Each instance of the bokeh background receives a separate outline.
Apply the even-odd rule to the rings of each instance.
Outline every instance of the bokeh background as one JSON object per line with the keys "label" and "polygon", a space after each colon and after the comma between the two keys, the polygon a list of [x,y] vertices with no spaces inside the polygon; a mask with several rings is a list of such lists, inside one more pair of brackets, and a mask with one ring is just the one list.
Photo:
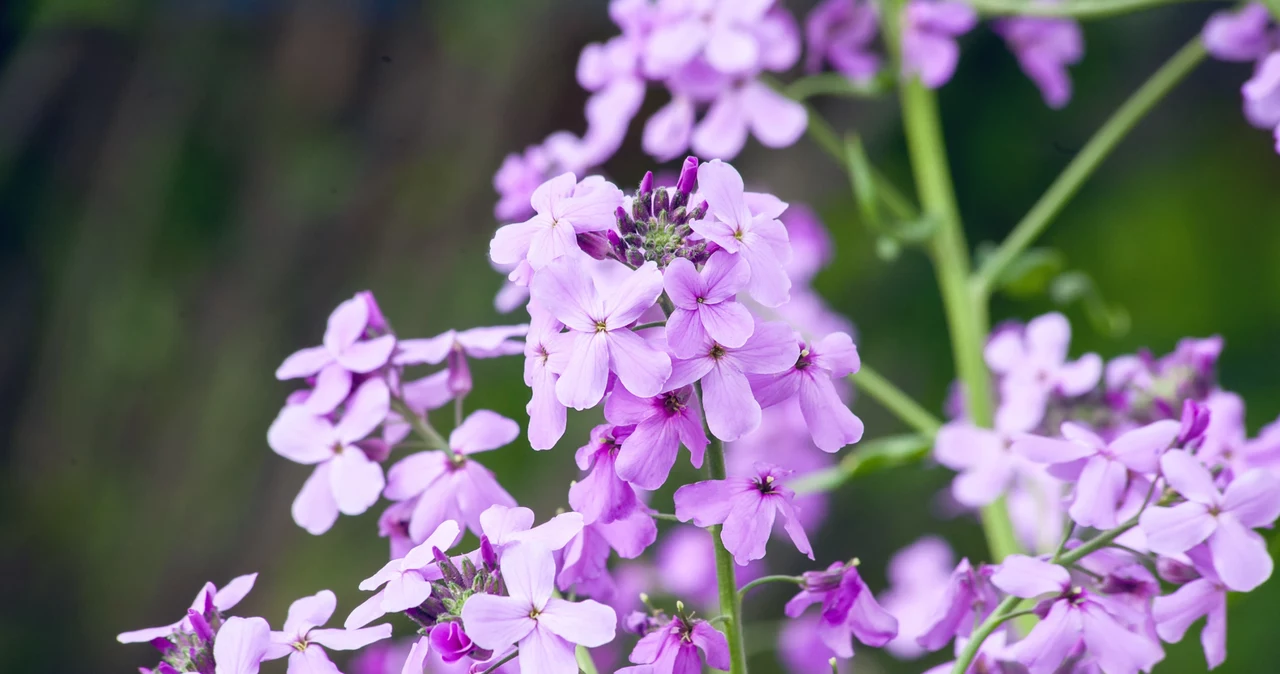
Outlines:
{"label": "bokeh background", "polygon": [[[265,431],[290,388],[271,375],[285,354],[318,341],[329,309],[358,289],[373,289],[402,336],[431,336],[446,329],[503,322],[490,302],[502,279],[485,262],[495,196],[489,180],[504,156],[563,128],[581,133],[583,94],[572,75],[580,48],[615,33],[600,0],[10,0],[0,10],[0,672],[124,672],[154,661],[148,647],[116,645],[115,633],[176,618],[202,582],[259,570],[259,585],[237,612],[282,621],[289,600],[328,587],[340,595],[340,614],[362,599],[355,585],[385,560],[385,542],[373,535],[378,508],[314,538],[291,523],[289,505],[308,471],[269,452]],[[1096,281],[1107,303],[1127,310],[1133,327],[1119,335],[1071,305],[1077,348],[1111,356],[1145,346],[1164,353],[1182,336],[1225,335],[1222,381],[1246,397],[1251,430],[1280,415],[1280,163],[1268,134],[1247,127],[1238,108],[1244,65],[1205,64],[1128,137],[1043,239]],[[983,26],[967,39],[960,73],[941,95],[957,187],[971,241],[997,240],[1012,226],[1105,116],[1170,53],[1197,31],[1212,6],[1185,5],[1087,26],[1088,58],[1073,71],[1078,94],[1066,111],[1049,112],[999,39]],[[810,140],[782,151],[751,146],[736,162],[750,182],[818,210],[839,246],[833,263],[815,282],[830,303],[857,322],[862,357],[939,411],[952,372],[945,327],[931,269],[917,250],[884,261],[856,215],[844,176]],[[935,493],[949,481],[945,470],[916,466],[845,485],[816,541],[821,560],[859,555],[873,587],[883,587],[884,559],[925,532],[945,535],[962,554],[983,557],[981,533],[970,519],[939,519]],[[485,459],[515,497],[547,514],[562,504],[573,448],[593,422],[582,415],[557,451],[536,454],[518,443]],[[1280,580],[1233,600],[1227,673],[1273,670]],[[879,164],[906,185],[904,148],[893,100],[877,102],[828,101],[819,106],[838,128],[860,130]],[[515,359],[474,363],[477,388],[469,402],[520,419],[527,394]],[[651,162],[638,151],[638,126],[606,172],[624,184],[636,181]],[[1044,298],[997,300],[993,318],[1031,317],[1054,306]],[[1171,674],[1205,669],[1191,636],[1157,670]],[[919,672],[925,667],[862,649],[859,672]],[[748,603],[754,620],[776,621],[785,591],[769,587]],[[871,437],[902,429],[870,400],[856,404]],[[775,672],[770,639],[760,639],[752,671]],[[646,112],[666,99],[655,92]]]}

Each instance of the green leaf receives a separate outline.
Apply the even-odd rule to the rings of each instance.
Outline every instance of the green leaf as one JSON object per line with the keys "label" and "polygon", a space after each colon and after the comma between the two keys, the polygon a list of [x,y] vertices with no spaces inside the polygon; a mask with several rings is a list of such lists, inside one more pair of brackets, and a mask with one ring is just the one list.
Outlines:
{"label": "green leaf", "polygon": [[833,72],[820,73],[803,77],[792,82],[783,89],[783,93],[794,100],[801,100],[820,95],[861,98],[877,98],[889,93],[894,88],[894,76],[886,69],[871,79],[864,81],[854,81],[839,73]]}
{"label": "green leaf", "polygon": [[1263,4],[1267,7],[1277,22],[1280,22],[1280,0],[1262,0]]}
{"label": "green leaf", "polygon": [[1126,335],[1131,326],[1130,315],[1124,307],[1108,303],[1103,297],[1096,284],[1089,275],[1081,271],[1076,270],[1063,273],[1053,280],[1049,289],[1050,298],[1059,305],[1081,304],[1091,325],[1100,333],[1113,337]]}
{"label": "green leaf", "polygon": [[851,134],[845,138],[845,157],[854,198],[865,224],[874,231],[882,231],[883,225],[879,208],[879,197],[874,173],[860,137],[856,134]]}
{"label": "green leaf", "polygon": [[997,287],[1013,297],[1020,298],[1028,298],[1038,296],[1046,292],[1050,284],[1065,268],[1065,257],[1058,251],[1046,248],[1034,248],[1023,252],[1006,267],[997,280]]}
{"label": "green leaf", "polygon": [[932,438],[921,434],[904,434],[883,437],[861,443],[835,467],[805,475],[788,484],[798,494],[828,491],[855,477],[874,473],[891,468],[918,462],[927,456],[932,446]]}

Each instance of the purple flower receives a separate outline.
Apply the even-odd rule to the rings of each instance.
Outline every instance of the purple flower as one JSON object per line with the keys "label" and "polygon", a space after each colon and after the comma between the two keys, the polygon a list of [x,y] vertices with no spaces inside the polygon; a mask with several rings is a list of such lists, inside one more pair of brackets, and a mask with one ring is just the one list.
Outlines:
{"label": "purple flower", "polygon": [[456,621],[450,621],[432,626],[429,636],[430,645],[436,652],[440,653],[444,662],[449,663],[455,662],[470,653],[474,647],[474,643],[464,630],[461,624]]}
{"label": "purple flower", "polygon": [[570,485],[568,499],[571,507],[582,516],[584,523],[589,524],[599,521],[606,523],[627,517],[642,506],[633,487],[618,476],[615,470],[616,461],[626,430],[608,424],[595,426],[591,433],[589,443],[578,449],[575,457],[580,470],[592,470],[587,476]]}
{"label": "purple flower", "polygon": [[978,19],[976,11],[966,3],[946,0],[910,0],[905,9],[902,30],[902,55],[904,75],[917,75],[925,86],[934,89],[940,87],[951,79],[959,59],[959,48],[955,38],[969,31],[976,25]]}
{"label": "purple flower", "polygon": [[[791,261],[785,265],[788,274],[795,285],[807,285],[818,272],[831,261],[833,253],[833,245],[829,234],[815,212],[806,204],[789,204],[780,218],[786,229],[792,250]],[[753,206],[753,212],[761,212],[766,209],[760,206]],[[748,196],[749,206],[755,196]]]}
{"label": "purple flower", "polygon": [[671,363],[668,356],[647,343],[642,337],[631,330],[630,326],[655,303],[662,290],[662,275],[652,261],[629,273],[621,285],[605,296],[599,292],[592,277],[582,265],[572,260],[563,260],[537,273],[531,287],[535,299],[567,327],[574,338],[570,359],[556,384],[556,394],[562,404],[577,409],[593,408],[603,397],[610,372],[615,373],[623,386],[637,395],[648,397],[659,393],[671,372]]}
{"label": "purple flower", "polygon": [[[812,674],[816,672],[831,672],[829,661],[835,656],[835,652],[825,644],[819,632],[820,615],[805,615],[793,620],[786,621],[778,632],[777,643],[779,660],[791,674]],[[839,674],[848,674],[852,671],[850,660],[840,660],[837,665]]]}
{"label": "purple flower", "polygon": [[523,154],[512,153],[507,155],[493,179],[493,185],[500,197],[494,209],[495,218],[504,222],[526,219],[534,214],[530,201],[537,188],[549,179],[566,171],[578,172],[590,167],[579,165],[578,159],[580,142],[572,133],[560,131],[550,135],[542,144],[528,147]]}
{"label": "purple flower", "polygon": [[1251,591],[1271,576],[1273,564],[1263,539],[1251,529],[1271,525],[1280,514],[1280,480],[1265,470],[1251,470],[1233,480],[1224,491],[1219,491],[1209,470],[1189,453],[1174,450],[1161,457],[1160,466],[1167,483],[1187,501],[1170,507],[1154,506],[1144,511],[1139,522],[1150,550],[1165,555],[1177,555],[1207,540],[1214,570],[1226,586],[1237,591]]}
{"label": "purple flower", "polygon": [[615,635],[616,615],[612,609],[591,599],[573,603],[553,596],[556,565],[551,551],[535,543],[524,543],[512,547],[503,553],[500,564],[508,596],[477,594],[468,598],[462,608],[462,620],[468,635],[478,646],[498,652],[518,644],[521,674],[574,674],[577,668],[573,645],[596,647],[612,641]]}
{"label": "purple flower", "polygon": [[252,618],[230,617],[218,630],[213,645],[214,674],[257,674],[271,644],[271,633],[269,625],[264,619],[256,617]]}
{"label": "purple flower", "polygon": [[339,650],[356,650],[391,636],[393,627],[389,624],[351,630],[345,629],[317,629],[327,622],[336,609],[336,597],[330,590],[324,590],[314,595],[300,599],[292,603],[283,630],[270,632],[271,645],[263,660],[273,660],[289,656],[289,672],[337,672],[324,647]]}
{"label": "purple flower", "polygon": [[383,615],[407,610],[419,605],[432,595],[431,581],[441,578],[434,553],[434,549],[448,550],[462,534],[456,521],[445,521],[419,545],[408,552],[405,557],[389,561],[377,573],[361,582],[359,588],[364,591],[378,590],[372,596],[351,612],[344,622],[344,627],[349,630],[361,628]]}
{"label": "purple flower", "polygon": [[699,528],[722,523],[721,539],[726,548],[733,554],[738,565],[746,565],[749,561],[764,558],[766,544],[778,511],[783,515],[783,526],[798,550],[813,559],[813,554],[809,542],[798,520],[793,505],[794,493],[781,484],[792,472],[761,462],[756,464],[756,475],[749,478],[733,478],[698,482],[680,487],[674,497],[677,518],[684,523],[692,519]]}
{"label": "purple flower", "polygon": [[1072,585],[1070,575],[1065,568],[1023,555],[1008,556],[992,577],[992,582],[1001,589],[1015,596],[1029,599],[1045,595],[1053,595],[1037,608],[1043,620],[1021,641],[1011,648],[1015,659],[1025,665],[1031,674],[1051,674],[1082,644],[1100,669],[1108,674],[1133,674],[1148,670],[1163,658],[1163,652],[1158,643],[1144,635],[1130,631],[1091,592]]}
{"label": "purple flower", "polygon": [[375,503],[385,484],[382,468],[358,443],[387,418],[389,407],[389,393],[386,383],[379,379],[370,379],[361,385],[348,401],[337,423],[324,416],[316,416],[303,405],[286,405],[268,430],[268,443],[276,453],[294,462],[317,466],[293,502],[292,511],[295,522],[312,534],[320,535],[332,526],[340,512],[350,515],[361,514]]}
{"label": "purple flower", "polygon": [[[450,371],[446,369],[413,381],[399,383],[397,395],[399,401],[420,417],[425,417],[429,411],[441,408],[455,398],[455,394],[450,388]],[[412,431],[412,424],[397,411],[389,411],[383,426],[382,439],[390,446],[398,444],[407,438]]]}
{"label": "purple flower", "polygon": [[563,436],[566,425],[566,409],[556,396],[555,388],[561,372],[568,366],[570,353],[573,345],[573,335],[561,332],[563,325],[552,315],[535,302],[531,302],[528,307],[532,318],[530,329],[525,342],[524,382],[532,391],[531,401],[526,405],[526,411],[529,416],[528,437],[531,447],[536,450],[551,449]]}
{"label": "purple flower", "polygon": [[701,344],[708,338],[729,347],[741,347],[751,334],[754,326],[752,316],[745,306],[732,300],[747,284],[752,272],[743,258],[721,250],[710,256],[700,273],[688,259],[677,258],[668,265],[664,275],[664,288],[674,307],[665,327],[671,354],[680,357],[694,356]]}
{"label": "purple flower", "polygon": [[[190,610],[202,615],[209,608],[221,612],[229,610],[241,601],[253,587],[257,573],[235,577],[220,590],[212,582],[207,582],[197,594],[191,605]],[[192,621],[189,613],[173,624],[121,633],[116,637],[121,644],[150,642],[157,638],[163,639],[177,632],[194,632]]]}
{"label": "purple flower", "polygon": [[385,331],[385,324],[370,293],[365,291],[342,303],[331,313],[322,345],[303,349],[289,356],[276,370],[276,378],[282,380],[315,376],[315,386],[304,404],[313,414],[326,414],[339,405],[347,396],[352,385],[352,373],[364,374],[378,369],[387,363],[396,344],[394,335],[384,334],[365,340],[366,332],[379,328]]}
{"label": "purple flower", "polygon": [[1260,61],[1252,78],[1245,83],[1242,89],[1245,105],[1245,115],[1251,124],[1258,128],[1275,129],[1277,134],[1277,152],[1280,152],[1280,50],[1268,55]]}
{"label": "purple flower", "polygon": [[[713,537],[706,531],[693,526],[676,526],[665,533],[656,551],[655,567],[657,583],[667,595],[679,597],[697,606],[714,607],[718,599]],[[755,562],[737,570],[736,577],[740,587],[744,584],[763,575],[763,562]]]}
{"label": "purple flower", "polygon": [[512,338],[526,335],[529,325],[515,325],[474,328],[464,331],[450,330],[432,338],[401,341],[393,360],[396,365],[437,364],[448,361],[447,389],[455,396],[464,396],[471,390],[472,384],[467,358],[490,358],[524,353],[525,344]]}
{"label": "purple flower", "polygon": [[799,343],[799,356],[792,367],[780,373],[749,376],[754,395],[762,406],[769,407],[797,396],[804,420],[816,446],[826,452],[835,452],[847,445],[858,442],[863,434],[863,423],[842,400],[831,379],[846,377],[860,369],[860,358],[850,336],[844,333],[833,333],[819,340]]}
{"label": "purple flower", "polygon": [[1034,17],[1015,17],[998,22],[994,28],[1005,40],[1016,56],[1022,69],[1040,90],[1047,105],[1055,109],[1065,106],[1071,96],[1072,88],[1067,66],[1079,62],[1084,54],[1083,38],[1079,24],[1075,20]]}
{"label": "purple flower", "polygon": [[656,524],[647,509],[642,508],[634,511],[626,517],[607,523],[598,521],[585,526],[564,548],[562,568],[557,578],[557,585],[562,591],[572,587],[580,594],[594,597],[608,601],[613,594],[614,584],[608,573],[607,563],[612,550],[625,560],[639,557],[647,547],[655,541],[657,536]]}
{"label": "purple flower", "polygon": [[681,615],[674,618],[666,625],[644,636],[636,645],[630,655],[630,662],[641,665],[652,665],[652,674],[683,674],[702,671],[703,655],[708,666],[714,669],[728,671],[730,664],[728,645],[725,636],[704,620],[694,620]]}
{"label": "purple flower", "polygon": [[1006,434],[972,425],[968,420],[961,419],[944,424],[939,430],[935,439],[934,456],[939,463],[959,472],[952,484],[951,493],[959,504],[975,508],[987,505],[1003,495],[1010,487],[1018,471],[1018,465],[1023,459],[1010,453],[1010,442]]}
{"label": "purple flower", "polygon": [[853,658],[853,638],[868,646],[881,647],[888,643],[898,634],[898,621],[878,604],[858,573],[856,566],[835,562],[824,571],[805,573],[801,591],[786,603],[785,612],[788,617],[798,618],[811,604],[821,602],[822,608],[817,632],[823,643],[841,658]]}
{"label": "purple flower", "polygon": [[1024,435],[1013,443],[1011,450],[1034,462],[1052,465],[1055,476],[1076,481],[1074,497],[1068,513],[1078,525],[1104,529],[1117,526],[1117,513],[1130,481],[1130,474],[1148,475],[1158,471],[1161,454],[1168,449],[1180,431],[1180,423],[1170,420],[1163,420],[1126,432],[1108,444],[1083,426],[1069,422],[1062,424],[1062,433],[1066,440]]}
{"label": "purple flower", "polygon": [[1202,40],[1208,52],[1218,59],[1230,61],[1254,61],[1262,58],[1272,49],[1273,41],[1268,31],[1271,20],[1270,12],[1262,3],[1252,2],[1237,10],[1227,10],[1216,12],[1205,25],[1202,34]]}
{"label": "purple flower", "polygon": [[761,422],[761,408],[753,394],[747,374],[777,374],[795,366],[800,354],[792,329],[782,323],[758,323],[751,336],[742,347],[734,349],[709,341],[703,343],[699,356],[688,359],[675,359],[667,388],[677,389],[701,380],[704,397],[703,404],[709,429],[717,437],[727,442],[733,441],[755,430]]}
{"label": "purple flower", "polygon": [[651,398],[639,398],[620,388],[614,388],[605,405],[605,416],[611,423],[635,425],[630,435],[621,441],[621,449],[617,452],[616,476],[643,489],[657,489],[665,482],[676,459],[679,447],[682,443],[690,450],[692,466],[700,469],[708,441],[703,428],[696,395],[692,386],[683,386]]}
{"label": "purple flower", "polygon": [[556,551],[566,546],[583,529],[583,517],[577,512],[562,513],[537,526],[532,526],[536,516],[530,508],[495,505],[490,507],[481,514],[481,534],[489,543],[496,553],[500,553],[508,546],[526,542],[533,542],[549,550]]}
{"label": "purple flower", "polygon": [[879,29],[876,4],[862,0],[824,0],[810,12],[806,20],[806,39],[808,43],[808,54],[806,60],[806,70],[811,73],[820,71],[824,60],[851,80],[863,82],[874,77],[879,69],[881,58],[871,50]]}
{"label": "purple flower", "polygon": [[1214,669],[1225,661],[1226,655],[1227,588],[1211,569],[1206,568],[1204,576],[1186,583],[1175,592],[1154,598],[1151,608],[1157,634],[1163,640],[1170,643],[1180,642],[1189,627],[1201,617],[1207,617],[1201,633],[1201,641],[1209,669]]}
{"label": "purple flower", "polygon": [[899,628],[897,636],[885,646],[888,651],[899,658],[914,659],[926,652],[916,641],[933,626],[933,606],[939,596],[950,589],[954,556],[950,547],[940,538],[927,536],[899,551],[890,559],[887,573],[891,586],[879,596],[882,607],[897,619]]}
{"label": "purple flower", "polygon": [[490,243],[490,257],[497,264],[514,265],[527,260],[534,270],[542,269],[557,258],[579,251],[576,234],[611,229],[614,224],[614,212],[622,203],[622,192],[617,187],[597,176],[588,177],[579,183],[573,173],[564,173],[542,184],[532,195],[530,202],[537,214],[523,223],[509,224],[499,229]]}
{"label": "purple flower", "polygon": [[736,156],[745,145],[749,133],[755,136],[764,146],[776,149],[793,145],[804,132],[808,123],[807,112],[803,105],[783,95],[764,83],[752,79],[739,87],[726,90],[717,97],[690,137],[691,148],[700,156],[721,159],[730,159]]}
{"label": "purple flower", "polygon": [[944,591],[927,623],[922,625],[916,640],[919,646],[928,651],[939,650],[956,637],[969,635],[975,625],[984,620],[995,608],[999,600],[998,596],[989,579],[991,572],[990,567],[973,568],[967,559],[962,559],[950,576]]}
{"label": "purple flower", "polygon": [[770,211],[753,214],[747,203],[743,181],[736,169],[720,160],[713,160],[700,166],[698,178],[699,193],[709,204],[708,218],[691,223],[693,230],[710,241],[745,260],[750,276],[745,289],[755,300],[767,306],[775,307],[787,302],[791,283],[783,267],[791,255],[786,228],[777,218],[786,206]]}
{"label": "purple flower", "polygon": [[1030,431],[1042,422],[1048,401],[1053,394],[1077,396],[1093,390],[1102,374],[1102,360],[1097,354],[1087,354],[1073,362],[1066,361],[1071,332],[1067,319],[1059,313],[1050,313],[1029,321],[1024,330],[1008,329],[995,333],[985,348],[985,358],[992,371],[1000,377],[1000,406],[996,416],[996,427],[1007,432]]}
{"label": "purple flower", "polygon": [[398,501],[415,498],[419,499],[410,520],[410,537],[416,541],[424,540],[427,534],[445,521],[457,519],[478,535],[482,532],[480,515],[492,505],[516,506],[516,502],[497,482],[492,473],[469,457],[473,454],[492,450],[510,443],[519,435],[518,423],[488,410],[476,410],[449,435],[449,450],[418,452],[402,459],[389,470],[385,494],[387,498]]}

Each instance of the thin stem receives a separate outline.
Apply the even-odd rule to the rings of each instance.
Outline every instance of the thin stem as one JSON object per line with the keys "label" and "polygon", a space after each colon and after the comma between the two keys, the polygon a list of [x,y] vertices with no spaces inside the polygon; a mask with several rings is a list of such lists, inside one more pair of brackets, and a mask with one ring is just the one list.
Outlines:
{"label": "thin stem", "polygon": [[517,657],[519,650],[515,650],[483,671],[481,674],[491,674],[497,671],[503,665]]}
{"label": "thin stem", "polygon": [[[974,278],[974,288],[979,297],[986,297],[1009,266],[1046,228],[1094,171],[1128,133],[1147,113],[1207,56],[1201,38],[1197,35],[1176,53],[1158,70],[1103,124],[994,253],[988,257]],[[1064,6],[1044,2],[1045,9]],[[1123,0],[1104,0],[1109,3],[1117,3]]]}
{"label": "thin stem", "polygon": [[401,398],[392,398],[391,403],[392,409],[403,418],[430,449],[448,449],[448,443],[429,423],[426,419],[416,413]]}
{"label": "thin stem", "polygon": [[1095,551],[1108,546],[1118,537],[1138,525],[1138,518],[1136,516],[1116,527],[1100,534],[1087,542],[1069,551],[1055,557],[1052,561],[1064,566],[1073,564]]}
{"label": "thin stem", "polygon": [[1060,556],[1066,551],[1066,547],[1069,542],[1076,528],[1076,523],[1073,521],[1069,521],[1066,527],[1064,527],[1064,532],[1057,547],[1055,548],[1054,557],[1055,559]]}
{"label": "thin stem", "polygon": [[[809,120],[807,130],[808,135],[845,170],[849,171],[845,143],[827,121],[811,105],[806,105]],[[905,221],[914,220],[919,217],[918,211],[908,198],[881,172],[872,166],[877,195],[883,204],[895,218]]]}
{"label": "thin stem", "polygon": [[955,662],[952,669],[952,674],[966,674],[984,641],[997,628],[1006,621],[1014,617],[1013,609],[1022,599],[1011,595],[1003,600],[986,620],[976,628]]}
{"label": "thin stem", "polygon": [[1023,16],[1058,17],[1070,17],[1080,19],[1091,19],[1111,17],[1160,6],[1198,0],[1068,0],[1058,3],[1050,3],[1033,0],[968,0],[969,4],[983,14],[991,16],[1008,15]]}
{"label": "thin stem", "polygon": [[758,586],[770,583],[777,583],[784,582],[798,585],[803,583],[803,578],[798,576],[778,575],[768,575],[749,582],[742,587],[738,592],[739,600],[745,597],[748,591]]}
{"label": "thin stem", "polygon": [[464,413],[464,402],[463,404],[464,396],[459,395],[454,399],[454,420],[455,428],[462,425]]}
{"label": "thin stem", "polygon": [[[725,547],[721,538],[722,525],[707,527],[713,539],[716,560],[718,592],[721,612],[725,615],[725,630],[730,653],[730,674],[747,674],[743,635],[741,601],[736,586],[736,574],[735,563],[732,556]],[[723,444],[719,439],[715,439],[708,446],[706,456],[708,475],[712,480],[722,480],[726,478],[726,471]]]}
{"label": "thin stem", "polygon": [[[900,87],[901,106],[911,162],[924,215],[938,221],[938,228],[930,243],[930,251],[937,275],[949,327],[957,373],[963,387],[968,414],[975,426],[991,428],[993,420],[993,401],[990,376],[984,360],[983,350],[987,334],[986,305],[969,292],[969,254],[957,207],[943,137],[936,95],[914,76],[903,78]],[[1015,536],[1005,500],[1001,497],[982,509],[982,523],[993,559],[997,561],[1022,550]],[[897,22],[903,8],[903,1],[896,0],[884,14],[891,49],[898,55]]]}
{"label": "thin stem", "polygon": [[595,665],[590,655],[590,651],[585,646],[578,645],[575,650],[577,664],[582,674],[598,674],[598,670]]}
{"label": "thin stem", "polygon": [[653,519],[658,520],[676,522],[680,522],[677,516],[673,514],[657,512],[651,512],[650,514]]}
{"label": "thin stem", "polygon": [[869,366],[862,364],[859,370],[850,377],[862,392],[873,398],[909,426],[923,435],[933,437],[942,424],[938,419],[908,395]]}

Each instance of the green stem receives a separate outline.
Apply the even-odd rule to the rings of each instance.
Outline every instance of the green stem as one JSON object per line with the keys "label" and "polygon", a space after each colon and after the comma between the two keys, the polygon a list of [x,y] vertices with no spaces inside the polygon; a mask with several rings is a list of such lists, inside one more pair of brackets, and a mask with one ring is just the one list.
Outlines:
{"label": "green stem", "polygon": [[[720,610],[725,616],[725,629],[730,655],[731,674],[747,674],[743,635],[741,600],[736,587],[736,572],[735,563],[732,556],[725,547],[721,538],[722,525],[714,525],[707,528],[713,538],[715,552]],[[708,446],[706,459],[709,478],[716,480],[722,480],[727,478],[723,445],[720,440],[714,439]]]}
{"label": "green stem", "polygon": [[448,449],[448,443],[426,420],[415,412],[400,398],[391,398],[391,408],[405,420],[409,423],[412,429],[430,449]]}
{"label": "green stem", "polygon": [[1005,598],[985,621],[975,629],[969,640],[957,658],[952,669],[952,674],[966,674],[985,639],[1002,624],[1014,616],[1013,609],[1022,600],[1012,595]]}
{"label": "green stem", "polygon": [[[809,120],[807,128],[808,135],[845,170],[849,171],[845,143],[827,121],[821,117],[813,106],[806,105]],[[878,198],[894,217],[903,221],[914,220],[919,217],[917,209],[905,195],[878,169],[872,168]]]}
{"label": "green stem", "polygon": [[851,376],[858,389],[874,399],[912,428],[924,435],[932,437],[942,425],[940,421],[904,392],[864,363],[857,372]]}
{"label": "green stem", "polygon": [[489,667],[484,670],[481,674],[491,674],[501,668],[501,666],[512,660],[518,656],[518,651],[514,651]]}
{"label": "green stem", "polygon": [[1071,550],[1055,556],[1051,561],[1064,566],[1073,564],[1095,551],[1105,547],[1121,535],[1139,525],[1136,516],[1112,529],[1102,533],[1083,544]]}
{"label": "green stem", "polygon": [[[968,414],[975,426],[991,428],[993,420],[993,401],[990,376],[982,355],[987,333],[986,305],[969,292],[969,254],[957,207],[945,148],[936,96],[915,77],[906,77],[900,85],[901,104],[910,157],[924,215],[937,220],[938,228],[930,244],[930,251],[936,271],[949,327],[958,376],[963,387]],[[982,509],[982,523],[993,559],[997,561],[1022,550],[1015,536],[1005,500],[1001,497]],[[887,26],[884,35],[898,36],[896,25],[903,3],[899,0],[885,15]],[[898,45],[892,40],[891,48],[897,51]]]}
{"label": "green stem", "polygon": [[595,665],[588,648],[578,645],[575,650],[577,664],[582,674],[598,674],[598,670]]}
{"label": "green stem", "polygon": [[804,582],[802,578],[798,576],[778,575],[768,575],[754,580],[747,583],[738,591],[739,600],[745,597],[748,591],[758,586],[770,583],[777,583],[784,582],[798,585]]}
{"label": "green stem", "polygon": [[1012,15],[1017,16],[1070,17],[1080,19],[1092,19],[1116,16],[1165,5],[1187,2],[1198,0],[1067,0],[1057,3],[1051,3],[1034,0],[967,0],[969,4],[983,14],[989,16]]}
{"label": "green stem", "polygon": [[915,463],[927,457],[933,444],[933,436],[914,433],[881,437],[860,443],[855,450],[847,454],[836,466],[806,474],[786,484],[798,495],[810,493],[829,491],[863,473]]}
{"label": "green stem", "polygon": [[679,518],[673,514],[657,512],[651,512],[650,514],[653,519],[658,520],[676,522],[680,522]]}
{"label": "green stem", "polygon": [[[988,257],[975,277],[974,286],[979,297],[985,298],[1011,263],[1039,236],[1101,163],[1138,122],[1206,57],[1205,49],[1198,35],[1176,53],[1158,70],[1103,124],[994,253]],[[1049,8],[1061,6],[1046,3],[1044,7]],[[1105,0],[1114,3],[1122,0]]]}

